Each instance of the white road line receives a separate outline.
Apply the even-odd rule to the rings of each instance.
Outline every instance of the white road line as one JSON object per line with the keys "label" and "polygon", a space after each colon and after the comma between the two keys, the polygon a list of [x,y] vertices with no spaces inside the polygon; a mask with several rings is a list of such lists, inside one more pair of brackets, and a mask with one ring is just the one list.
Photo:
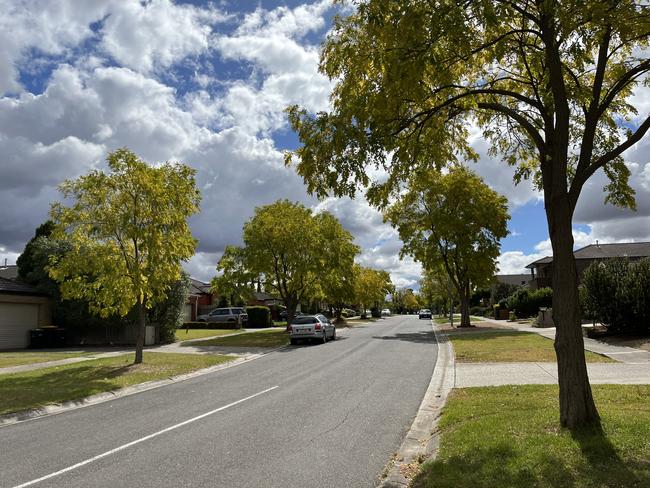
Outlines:
{"label": "white road line", "polygon": [[168,432],[184,426],[229,408],[266,393],[278,388],[280,386],[275,386],[267,389],[200,415],[141,438],[128,443],[63,469],[13,487],[14,488],[22,488],[34,485],[41,482],[71,471],[116,453],[143,442]]}

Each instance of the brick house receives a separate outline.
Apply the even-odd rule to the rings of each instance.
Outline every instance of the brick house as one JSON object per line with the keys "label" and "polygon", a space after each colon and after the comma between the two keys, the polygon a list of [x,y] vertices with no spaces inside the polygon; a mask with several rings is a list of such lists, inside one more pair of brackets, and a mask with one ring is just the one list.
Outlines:
{"label": "brick house", "polygon": [[[574,251],[574,255],[577,269],[579,283],[585,270],[594,262],[615,258],[626,258],[632,261],[638,261],[650,256],[650,242],[601,244],[597,243]],[[531,280],[529,286],[533,289],[547,287],[551,286],[553,267],[553,258],[549,256],[533,262],[526,266],[531,272]]]}

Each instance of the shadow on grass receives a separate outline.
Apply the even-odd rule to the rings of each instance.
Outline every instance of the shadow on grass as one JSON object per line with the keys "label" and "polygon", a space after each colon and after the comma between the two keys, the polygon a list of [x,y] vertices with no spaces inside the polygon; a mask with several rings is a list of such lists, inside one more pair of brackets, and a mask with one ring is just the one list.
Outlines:
{"label": "shadow on grass", "polygon": [[130,372],[133,368],[132,363],[124,366],[101,366],[93,365],[83,366],[75,365],[74,370],[60,369],[45,372],[41,370],[34,374],[17,374],[7,375],[0,378],[0,414],[41,407],[48,404],[77,400],[98,393],[113,390],[120,387],[114,380]]}
{"label": "shadow on grass", "polygon": [[504,337],[516,337],[520,338],[525,337],[533,337],[538,335],[532,332],[510,331],[505,331],[502,329],[495,329],[487,330],[483,332],[476,329],[471,329],[471,331],[464,332],[448,331],[444,331],[453,337],[453,340],[458,342],[467,341],[475,342],[476,341],[484,341]]}
{"label": "shadow on grass", "polygon": [[503,442],[491,447],[478,447],[463,455],[455,455],[447,459],[428,462],[423,465],[421,470],[412,481],[412,488],[491,488],[495,487],[524,488],[536,487],[541,488],[570,487],[643,487],[650,486],[650,476],[648,472],[648,463],[637,461],[623,461],[602,431],[593,430],[572,435],[581,448],[585,461],[577,466],[568,464],[565,458],[555,454],[547,453],[536,457],[533,462],[525,459],[508,443]]}
{"label": "shadow on grass", "polygon": [[[583,455],[589,466],[589,470],[594,479],[593,486],[650,487],[650,460],[646,460],[645,463],[625,461],[621,459],[617,450],[600,427],[573,431],[571,437],[577,442]],[[638,476],[634,471],[638,473],[645,471],[645,475]]]}

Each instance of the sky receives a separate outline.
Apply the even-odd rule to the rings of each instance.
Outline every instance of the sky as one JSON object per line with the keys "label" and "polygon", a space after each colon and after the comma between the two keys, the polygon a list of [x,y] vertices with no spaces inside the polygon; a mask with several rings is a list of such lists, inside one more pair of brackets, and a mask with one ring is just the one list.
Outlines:
{"label": "sky", "polygon": [[[318,72],[319,49],[337,9],[328,1],[307,1],[55,0],[0,0],[0,263],[13,264],[38,225],[47,219],[50,203],[60,198],[56,187],[63,181],[105,167],[106,153],[125,145],[148,162],[181,161],[197,169],[197,183],[203,196],[201,213],[191,218],[191,229],[199,241],[197,253],[185,266],[194,278],[209,281],[226,244],[241,244],[241,227],[253,214],[255,208],[285,198],[335,214],[363,250],[357,261],[364,265],[389,271],[397,287],[416,287],[422,270],[410,259],[399,260],[400,241],[397,234],[361,196],[355,200],[330,198],[320,201],[307,193],[301,178],[283,163],[283,151],[296,148],[299,142],[288,126],[283,108],[296,103],[313,112],[327,110],[332,83]],[[646,138],[623,155],[632,173],[631,182],[637,193],[637,211],[624,210],[604,205],[604,175],[596,174],[584,189],[573,220],[576,248],[596,242],[650,241],[650,138]],[[473,167],[494,189],[508,197],[511,212],[510,235],[503,240],[499,266],[501,273],[524,273],[526,264],[551,253],[542,198],[527,182],[514,186],[511,169],[496,157],[488,156],[488,145],[479,132],[472,132],[472,144],[482,158]],[[650,98],[646,89],[639,89],[633,96],[641,117],[649,113]]]}

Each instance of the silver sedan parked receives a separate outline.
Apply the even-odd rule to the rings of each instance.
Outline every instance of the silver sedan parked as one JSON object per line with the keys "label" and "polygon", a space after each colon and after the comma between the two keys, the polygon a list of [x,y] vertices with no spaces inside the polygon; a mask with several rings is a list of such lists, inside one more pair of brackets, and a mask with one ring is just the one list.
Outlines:
{"label": "silver sedan parked", "polygon": [[303,315],[295,318],[292,324],[288,328],[291,344],[297,344],[298,340],[303,339],[311,340],[315,339],[324,344],[328,340],[336,340],[336,327],[332,324],[328,318],[320,314],[316,315]]}

